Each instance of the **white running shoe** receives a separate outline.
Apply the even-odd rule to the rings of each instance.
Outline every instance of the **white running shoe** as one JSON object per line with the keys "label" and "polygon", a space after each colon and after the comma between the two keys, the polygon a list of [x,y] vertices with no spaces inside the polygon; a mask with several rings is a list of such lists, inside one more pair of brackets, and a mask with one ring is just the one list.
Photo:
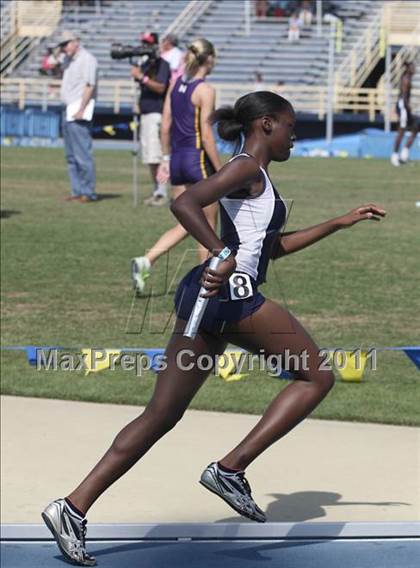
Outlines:
{"label": "white running shoe", "polygon": [[147,257],[137,257],[132,259],[131,264],[131,274],[133,283],[133,287],[137,293],[142,293],[145,287],[146,281],[150,277],[151,264]]}
{"label": "white running shoe", "polygon": [[54,537],[58,546],[64,557],[69,562],[81,566],[95,566],[96,562],[95,558],[87,553],[85,544],[87,520],[75,517],[69,512],[64,499],[57,499],[48,505],[42,514],[42,518]]}
{"label": "white running shoe", "polygon": [[406,147],[405,147],[401,150],[399,161],[400,159],[400,163],[405,164],[408,162],[409,158],[409,149]]}
{"label": "white running shoe", "polygon": [[393,166],[398,167],[400,166],[400,162],[399,158],[398,153],[394,152],[395,153],[392,153],[390,161]]}

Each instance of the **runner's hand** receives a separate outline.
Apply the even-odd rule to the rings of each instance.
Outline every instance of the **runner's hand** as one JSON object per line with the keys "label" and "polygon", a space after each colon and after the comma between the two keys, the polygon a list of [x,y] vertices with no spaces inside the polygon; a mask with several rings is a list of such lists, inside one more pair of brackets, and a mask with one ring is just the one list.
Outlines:
{"label": "runner's hand", "polygon": [[163,162],[159,164],[156,177],[158,183],[164,184],[168,182],[170,174],[169,170],[169,166],[168,162]]}
{"label": "runner's hand", "polygon": [[203,271],[200,281],[200,285],[205,287],[209,291],[201,296],[205,298],[210,298],[217,295],[222,284],[224,284],[229,278],[236,268],[236,261],[234,256],[232,253],[227,259],[220,264],[216,271],[206,267]]}
{"label": "runner's hand", "polygon": [[360,206],[352,210],[345,215],[339,217],[340,226],[343,228],[347,228],[352,226],[360,221],[365,220],[369,220],[380,221],[381,217],[385,217],[386,211],[375,204],[371,203],[364,205]]}

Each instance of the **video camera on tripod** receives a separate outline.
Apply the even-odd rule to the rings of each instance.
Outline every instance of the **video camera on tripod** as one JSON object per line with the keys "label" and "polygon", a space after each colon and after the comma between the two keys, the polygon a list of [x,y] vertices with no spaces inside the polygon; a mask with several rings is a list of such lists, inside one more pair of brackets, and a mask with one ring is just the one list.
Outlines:
{"label": "video camera on tripod", "polygon": [[159,57],[158,45],[143,44],[135,46],[129,45],[124,45],[120,43],[113,43],[111,47],[111,53],[110,51],[111,58],[116,60],[129,59],[131,65],[137,65],[133,62],[133,58],[148,57],[148,61],[151,63]]}

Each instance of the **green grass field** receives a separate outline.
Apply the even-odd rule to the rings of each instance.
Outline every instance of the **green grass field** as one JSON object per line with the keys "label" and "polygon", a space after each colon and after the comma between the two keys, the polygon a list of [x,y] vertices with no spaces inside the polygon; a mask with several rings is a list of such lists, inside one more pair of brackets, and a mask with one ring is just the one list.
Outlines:
{"label": "green grass field", "polygon": [[[127,152],[97,151],[98,193],[108,197],[95,204],[68,203],[63,201],[69,190],[63,150],[2,148],[2,345],[59,345],[69,347],[164,347],[170,334],[173,291],[182,275],[196,262],[193,240],[188,239],[157,264],[150,281],[153,292],[152,305],[144,299],[134,299],[129,276],[129,260],[149,247],[161,233],[175,222],[167,208],[132,208],[131,185],[131,155]],[[366,222],[339,233],[306,250],[272,264],[262,293],[287,306],[303,322],[320,346],[349,348],[412,345],[419,344],[420,316],[419,288],[420,210],[414,206],[419,197],[419,164],[393,169],[386,160],[294,159],[285,164],[271,166],[271,176],[284,197],[293,201],[288,230],[312,225],[370,200],[383,205],[389,214],[383,223]],[[420,372],[403,353],[380,352],[377,370],[367,372],[361,384],[338,383],[313,415],[320,418],[416,425],[420,425]],[[150,372],[142,377],[118,369],[87,376],[82,372],[38,371],[27,364],[24,352],[2,351],[2,394],[136,404],[148,402],[156,376]],[[239,382],[227,382],[212,375],[193,402],[193,408],[260,414],[275,394],[288,383],[256,371]],[[147,195],[151,191],[146,170],[141,171],[141,181]]]}

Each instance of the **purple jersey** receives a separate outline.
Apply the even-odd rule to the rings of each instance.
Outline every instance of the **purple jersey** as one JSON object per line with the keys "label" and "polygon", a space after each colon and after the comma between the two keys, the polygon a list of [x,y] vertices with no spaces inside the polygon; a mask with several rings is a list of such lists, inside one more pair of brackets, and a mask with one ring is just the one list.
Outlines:
{"label": "purple jersey", "polygon": [[191,97],[195,89],[205,79],[199,79],[187,82],[183,77],[179,77],[176,82],[171,93],[171,108],[172,114],[171,137],[171,145],[172,151],[176,151],[182,148],[197,149],[202,149],[202,140],[200,122],[200,108],[194,105],[191,101]]}

